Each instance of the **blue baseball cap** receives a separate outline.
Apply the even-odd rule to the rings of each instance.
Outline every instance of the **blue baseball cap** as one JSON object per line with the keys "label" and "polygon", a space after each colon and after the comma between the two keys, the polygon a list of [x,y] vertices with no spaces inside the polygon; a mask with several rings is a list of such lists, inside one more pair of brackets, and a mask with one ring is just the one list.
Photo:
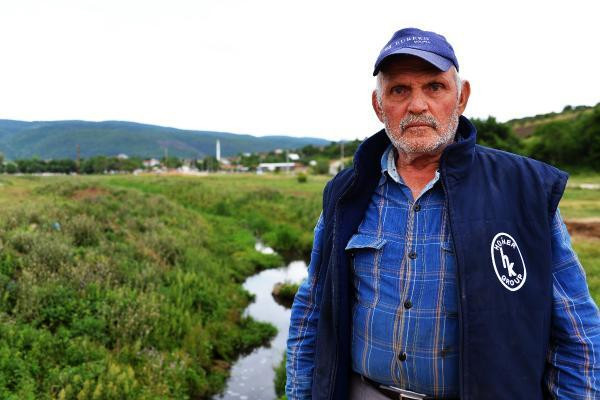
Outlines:
{"label": "blue baseball cap", "polygon": [[415,28],[406,28],[396,32],[381,51],[375,63],[373,75],[377,75],[381,67],[383,61],[390,56],[400,54],[406,54],[416,56],[423,59],[443,71],[447,71],[453,64],[458,72],[459,66],[453,48],[447,41],[444,36],[429,31],[425,31]]}

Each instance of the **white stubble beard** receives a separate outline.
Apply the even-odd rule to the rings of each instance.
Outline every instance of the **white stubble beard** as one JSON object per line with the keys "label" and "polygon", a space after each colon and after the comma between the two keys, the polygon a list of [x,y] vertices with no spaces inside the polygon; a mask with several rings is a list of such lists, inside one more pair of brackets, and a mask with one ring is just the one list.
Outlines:
{"label": "white stubble beard", "polygon": [[[384,113],[383,118],[386,132],[394,147],[398,150],[408,155],[431,154],[437,153],[453,141],[455,136],[459,121],[458,103],[450,116],[447,126],[441,132],[438,136],[434,137],[432,141],[428,143],[421,143],[418,141],[409,139],[404,135],[402,126],[410,116],[405,117],[397,126],[392,127],[386,115]],[[439,121],[436,121],[439,128]]]}

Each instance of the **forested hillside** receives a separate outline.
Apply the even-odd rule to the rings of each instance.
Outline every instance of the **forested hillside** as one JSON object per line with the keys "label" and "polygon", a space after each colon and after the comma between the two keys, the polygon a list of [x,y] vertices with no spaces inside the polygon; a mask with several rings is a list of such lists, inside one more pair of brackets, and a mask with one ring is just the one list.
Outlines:
{"label": "forested hillside", "polygon": [[260,137],[220,132],[184,130],[145,124],[117,121],[94,122],[82,121],[67,121],[31,122],[7,120],[0,120],[0,151],[6,159],[12,160],[36,157],[42,159],[74,159],[78,156],[76,147],[79,146],[79,156],[85,158],[99,155],[106,156],[114,156],[121,154],[150,158],[162,157],[166,154],[182,158],[196,159],[215,154],[216,139],[221,141],[221,154],[226,157],[245,152],[264,152],[279,148],[285,149],[296,148],[309,144],[323,145],[330,142],[316,138],[300,138],[285,136],[268,136]]}

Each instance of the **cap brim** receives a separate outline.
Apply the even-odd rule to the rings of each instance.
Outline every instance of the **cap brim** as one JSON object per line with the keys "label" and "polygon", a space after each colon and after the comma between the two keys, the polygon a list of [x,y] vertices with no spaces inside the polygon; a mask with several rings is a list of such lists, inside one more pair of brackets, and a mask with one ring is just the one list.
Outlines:
{"label": "cap brim", "polygon": [[393,51],[380,58],[377,62],[374,69],[373,76],[377,75],[383,62],[389,57],[394,55],[405,54],[412,55],[420,58],[428,62],[434,66],[442,71],[446,71],[453,65],[452,61],[433,53],[421,50],[409,48],[401,48]]}

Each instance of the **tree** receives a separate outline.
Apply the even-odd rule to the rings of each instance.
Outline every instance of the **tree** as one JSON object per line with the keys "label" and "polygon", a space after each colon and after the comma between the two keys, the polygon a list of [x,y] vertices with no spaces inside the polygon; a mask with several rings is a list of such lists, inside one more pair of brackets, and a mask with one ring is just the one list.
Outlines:
{"label": "tree", "polygon": [[6,163],[5,169],[7,173],[12,174],[16,173],[17,172],[17,168],[16,164],[15,164],[11,162],[7,164]]}
{"label": "tree", "polygon": [[557,165],[564,166],[571,164],[573,158],[577,156],[578,148],[577,142],[573,140],[573,128],[572,123],[565,121],[555,121],[540,126],[536,128],[531,138],[528,150],[528,155],[533,158]]}
{"label": "tree", "polygon": [[515,135],[509,125],[497,122],[495,118],[490,116],[486,120],[476,119],[471,120],[477,130],[477,142],[482,145],[502,150],[523,154],[523,147],[521,139]]}
{"label": "tree", "polygon": [[313,173],[318,174],[327,174],[329,171],[329,160],[325,159],[319,159],[316,164],[313,168]]}
{"label": "tree", "polygon": [[163,157],[161,160],[162,164],[164,165],[168,168],[178,168],[182,166],[183,165],[182,161],[178,158],[173,156],[168,156],[170,157]]}
{"label": "tree", "polygon": [[583,161],[582,166],[600,171],[600,109],[595,109],[594,111],[588,114],[582,114],[575,122],[574,136],[573,139],[577,144],[578,156],[573,158],[572,161]]}

